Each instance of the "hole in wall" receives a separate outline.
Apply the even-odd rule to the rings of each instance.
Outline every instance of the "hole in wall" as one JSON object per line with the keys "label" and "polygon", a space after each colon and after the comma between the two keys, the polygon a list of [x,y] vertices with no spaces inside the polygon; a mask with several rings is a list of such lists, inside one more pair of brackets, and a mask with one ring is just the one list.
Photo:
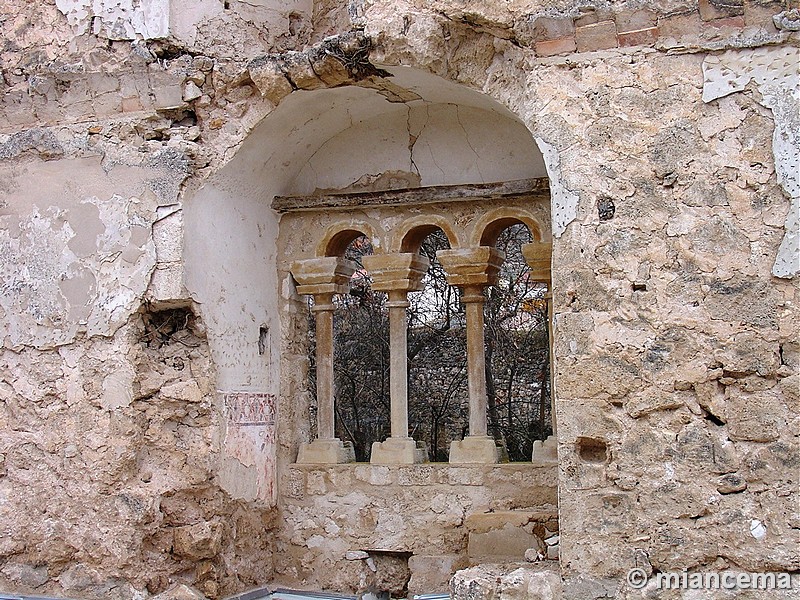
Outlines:
{"label": "hole in wall", "polygon": [[581,460],[588,463],[598,464],[606,462],[608,455],[607,445],[605,441],[592,438],[581,437],[576,440],[577,451]]}
{"label": "hole in wall", "polygon": [[411,577],[411,573],[408,563],[412,553],[404,551],[368,550],[369,557],[366,562],[372,574],[368,579],[367,584],[369,590],[378,597],[389,598],[408,598],[408,584]]}
{"label": "hole in wall", "polygon": [[148,304],[141,312],[143,327],[140,340],[148,346],[152,346],[158,348],[173,341],[181,341],[184,337],[196,335],[196,318],[190,307],[176,307],[161,309],[155,309]]}
{"label": "hole in wall", "polygon": [[259,354],[263,356],[267,351],[269,336],[269,328],[265,325],[262,324],[259,328],[258,346],[258,350]]}
{"label": "hole in wall", "polygon": [[606,197],[599,198],[597,203],[599,220],[601,221],[607,221],[611,220],[614,216],[615,212],[615,204],[613,199]]}

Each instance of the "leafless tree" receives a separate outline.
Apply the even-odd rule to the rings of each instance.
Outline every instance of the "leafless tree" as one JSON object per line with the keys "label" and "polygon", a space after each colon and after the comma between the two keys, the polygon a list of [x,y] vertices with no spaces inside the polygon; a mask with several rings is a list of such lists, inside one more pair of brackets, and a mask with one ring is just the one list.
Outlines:
{"label": "leafless tree", "polygon": [[[545,438],[550,432],[549,360],[545,287],[530,280],[528,268],[519,248],[531,238],[524,225],[515,225],[504,230],[496,245],[507,254],[499,284],[488,290],[485,311],[486,366],[489,428],[495,438],[504,442],[512,460],[530,460],[533,440]],[[426,237],[419,252],[432,263],[425,279],[425,290],[409,295],[408,324],[409,432],[415,439],[427,442],[432,460],[446,461],[450,442],[467,434],[468,414],[465,319],[458,288],[448,286],[442,266],[436,258],[436,251],[449,247],[446,236],[440,230]],[[349,295],[338,297],[334,320],[337,435],[354,443],[357,460],[368,460],[371,442],[384,440],[390,432],[388,313],[385,294],[371,291],[369,275],[361,264],[361,257],[373,250],[364,236],[350,244],[345,255],[360,267],[354,274]]]}

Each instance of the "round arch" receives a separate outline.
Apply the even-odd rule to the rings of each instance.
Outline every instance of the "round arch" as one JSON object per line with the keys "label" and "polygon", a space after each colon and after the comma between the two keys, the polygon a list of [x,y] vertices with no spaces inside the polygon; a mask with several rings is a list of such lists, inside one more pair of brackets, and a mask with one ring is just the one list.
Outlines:
{"label": "round arch", "polygon": [[342,256],[350,243],[354,240],[362,235],[368,237],[372,244],[374,250],[378,250],[381,246],[380,239],[376,234],[375,229],[368,223],[364,221],[350,221],[346,222],[339,222],[329,226],[325,234],[318,244],[316,249],[315,256],[322,257]]}
{"label": "round arch", "polygon": [[410,252],[417,253],[426,236],[440,228],[445,234],[452,249],[461,247],[462,243],[452,226],[444,217],[432,215],[422,215],[405,220],[394,236],[390,247],[392,252]]}
{"label": "round arch", "polygon": [[474,226],[470,242],[472,246],[494,246],[501,232],[508,227],[515,224],[524,224],[530,232],[532,239],[538,242],[542,241],[543,235],[543,228],[535,217],[528,212],[515,208],[499,208],[485,214]]}

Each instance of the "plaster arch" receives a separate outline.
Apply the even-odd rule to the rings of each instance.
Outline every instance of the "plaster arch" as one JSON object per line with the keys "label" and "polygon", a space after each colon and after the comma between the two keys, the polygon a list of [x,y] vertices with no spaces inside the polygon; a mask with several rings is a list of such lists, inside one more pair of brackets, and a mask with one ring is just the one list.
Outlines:
{"label": "plaster arch", "polygon": [[[479,184],[547,176],[541,151],[523,122],[498,101],[475,90],[410,67],[385,67],[392,77],[374,78],[362,84],[291,93],[251,130],[231,159],[196,191],[187,193],[184,204],[184,285],[195,302],[206,325],[220,394],[245,392],[280,397],[283,353],[281,332],[286,331],[280,308],[295,293],[288,265],[281,263],[277,243],[281,216],[270,207],[275,196],[381,190],[434,185]],[[233,496],[275,502],[272,490],[278,447],[256,452],[241,435],[230,448],[231,433],[223,423],[220,482]],[[291,231],[292,243],[319,254],[320,229]],[[377,222],[371,232],[357,228],[372,238],[376,251],[386,251],[387,229]],[[236,457],[253,454],[270,455],[255,470]],[[370,221],[369,209],[352,211],[356,220]],[[304,428],[298,415],[292,427]],[[294,450],[291,446],[281,450],[289,456]],[[268,339],[267,348],[259,340]]]}

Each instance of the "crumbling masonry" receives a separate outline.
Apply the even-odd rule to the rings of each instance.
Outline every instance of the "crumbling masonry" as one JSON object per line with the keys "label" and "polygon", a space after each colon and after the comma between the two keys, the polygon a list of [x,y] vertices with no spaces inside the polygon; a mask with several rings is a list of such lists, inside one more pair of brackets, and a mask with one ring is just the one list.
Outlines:
{"label": "crumbling masonry", "polygon": [[[259,585],[403,595],[450,590],[458,598],[688,598],[626,585],[626,573],[755,571],[791,574],[795,590],[748,596],[800,598],[800,292],[800,6],[793,0],[530,1],[314,0],[6,0],[0,3],[0,458],[0,592],[125,600],[224,597]],[[317,295],[317,318],[334,295],[348,290],[342,246],[359,234],[371,236],[375,281],[391,295],[394,374],[403,374],[403,301],[425,271],[414,244],[434,226],[447,232],[452,249],[441,259],[451,283],[466,290],[471,357],[481,363],[479,296],[498,263],[491,233],[512,222],[528,225],[534,242],[526,257],[550,290],[555,431],[527,463],[502,464],[485,430],[478,368],[471,374],[470,433],[448,463],[425,463],[403,421],[403,387],[393,380],[392,435],[370,464],[348,464],[346,446],[330,439],[331,406],[309,389],[307,294]]]}

